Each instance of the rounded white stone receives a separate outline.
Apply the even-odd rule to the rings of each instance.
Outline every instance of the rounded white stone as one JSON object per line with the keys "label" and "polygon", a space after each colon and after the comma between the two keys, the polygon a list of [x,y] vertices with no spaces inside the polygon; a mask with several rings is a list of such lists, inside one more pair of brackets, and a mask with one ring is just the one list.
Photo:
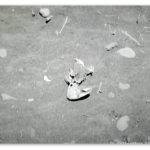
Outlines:
{"label": "rounded white stone", "polygon": [[134,51],[132,49],[127,47],[128,48],[123,48],[117,51],[117,53],[124,57],[129,58],[134,58],[136,55]]}
{"label": "rounded white stone", "polygon": [[126,90],[130,88],[130,84],[126,83],[122,83],[120,81],[118,85],[121,90]]}
{"label": "rounded white stone", "polygon": [[117,121],[117,125],[116,126],[119,131],[123,131],[127,129],[128,127],[128,123],[130,119],[129,116],[125,116],[127,115],[123,116]]}

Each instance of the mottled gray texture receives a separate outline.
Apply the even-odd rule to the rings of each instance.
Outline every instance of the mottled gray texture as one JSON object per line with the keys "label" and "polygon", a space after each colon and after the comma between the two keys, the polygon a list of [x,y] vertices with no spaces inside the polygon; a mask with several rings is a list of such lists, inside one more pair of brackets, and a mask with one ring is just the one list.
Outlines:
{"label": "mottled gray texture", "polygon": [[[3,100],[0,97],[0,142],[3,143],[101,143],[135,143],[147,143],[150,135],[150,104],[145,102],[150,99],[150,34],[145,26],[150,26],[150,22],[148,20],[150,16],[150,7],[121,6],[117,7],[93,6],[89,7],[47,6],[50,10],[53,17],[51,21],[46,24],[45,19],[38,14],[41,7],[37,6],[30,7],[24,6],[10,7],[0,6],[0,48],[5,48],[8,55],[4,58],[0,58],[0,94],[5,93],[15,98],[11,100]],[[66,100],[67,85],[64,81],[64,76],[68,69],[74,65],[73,57],[79,58],[87,64],[91,64],[95,66],[95,71],[92,77],[88,78],[86,84],[94,87],[90,97],[84,100],[73,102]],[[129,47],[133,49],[136,54],[136,58],[128,59],[117,54],[117,50],[125,47]],[[129,116],[128,128],[122,132],[116,128],[117,121],[120,117],[125,115]],[[131,84],[129,90],[121,90],[118,86],[119,82]],[[140,46],[122,33],[122,30],[127,32],[140,42]],[[112,42],[117,42],[119,46],[109,51],[104,48]],[[66,24],[60,35],[56,35],[56,31],[60,31],[67,15],[68,19]],[[102,82],[101,93],[97,92],[100,82]],[[115,98],[108,98],[110,92],[114,93]],[[44,81],[44,75],[52,81],[49,82]],[[35,13],[35,17],[32,17],[32,9]]]}

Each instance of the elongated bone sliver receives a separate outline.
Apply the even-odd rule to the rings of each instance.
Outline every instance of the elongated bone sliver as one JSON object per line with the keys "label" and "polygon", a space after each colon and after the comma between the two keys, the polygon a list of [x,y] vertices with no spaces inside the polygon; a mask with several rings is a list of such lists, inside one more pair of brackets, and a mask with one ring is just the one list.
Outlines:
{"label": "elongated bone sliver", "polygon": [[140,41],[138,41],[133,37],[126,31],[122,31],[122,33],[128,37],[133,41],[139,46],[142,45],[138,42]]}
{"label": "elongated bone sliver", "polygon": [[4,100],[16,100],[16,98],[9,95],[5,93],[3,93],[1,94],[2,100],[6,101]]}
{"label": "elongated bone sliver", "polygon": [[60,30],[61,31],[57,31],[56,29],[56,35],[62,34],[60,33],[62,32],[64,28],[67,23],[68,19],[68,16],[67,16]]}
{"label": "elongated bone sliver", "polygon": [[102,86],[102,82],[100,82],[99,85],[97,92],[98,93],[102,93],[102,89],[101,91]]}
{"label": "elongated bone sliver", "polygon": [[81,60],[77,58],[74,59],[76,62],[77,63],[83,66],[84,67],[85,67],[84,62]]}

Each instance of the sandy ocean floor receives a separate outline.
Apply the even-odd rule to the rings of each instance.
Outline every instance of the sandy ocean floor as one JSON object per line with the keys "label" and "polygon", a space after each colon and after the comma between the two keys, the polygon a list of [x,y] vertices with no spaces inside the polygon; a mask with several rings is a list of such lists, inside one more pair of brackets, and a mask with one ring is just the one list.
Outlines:
{"label": "sandy ocean floor", "polygon": [[[78,143],[96,143],[100,144],[107,143],[146,143],[150,142],[150,67],[150,52],[149,48],[150,44],[150,7],[136,6],[106,6],[30,6],[6,6],[1,6],[0,9],[0,102],[0,143],[69,143],[73,144]],[[74,102],[66,100],[67,85],[64,81],[65,73],[73,66],[75,57],[83,60],[85,64],[90,64],[94,65],[95,71],[92,77],[88,78],[85,85],[93,87],[91,95],[86,99]],[[45,23],[45,19],[39,15],[39,9],[44,7],[49,8],[53,17],[49,23]],[[129,58],[119,55],[118,50],[127,47],[131,48],[135,53],[135,57]],[[113,42],[117,42],[118,46],[108,52],[104,47]],[[55,34],[61,29],[66,17],[68,17],[67,22],[60,35]],[[96,93],[100,82],[102,82],[101,93]],[[32,17],[32,9],[35,13],[35,17]],[[49,80],[44,80],[45,75]],[[127,32],[130,37],[124,34]]]}

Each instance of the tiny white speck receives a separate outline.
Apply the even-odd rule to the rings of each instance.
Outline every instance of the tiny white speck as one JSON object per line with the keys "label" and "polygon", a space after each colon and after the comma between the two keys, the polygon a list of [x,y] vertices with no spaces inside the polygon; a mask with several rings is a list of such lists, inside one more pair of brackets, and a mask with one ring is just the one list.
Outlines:
{"label": "tiny white speck", "polygon": [[28,101],[29,102],[33,102],[35,100],[33,98],[29,98]]}

